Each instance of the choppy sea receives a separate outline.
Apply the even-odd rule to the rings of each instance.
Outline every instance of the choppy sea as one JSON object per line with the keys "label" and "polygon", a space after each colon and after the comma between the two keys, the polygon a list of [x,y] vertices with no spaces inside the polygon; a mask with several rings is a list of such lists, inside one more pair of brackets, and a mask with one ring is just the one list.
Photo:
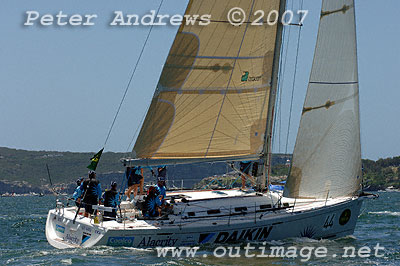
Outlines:
{"label": "choppy sea", "polygon": [[[129,248],[99,247],[84,249],[77,249],[57,250],[48,244],[45,235],[45,223],[48,210],[54,208],[55,200],[54,196],[37,197],[33,196],[19,197],[0,197],[0,265],[102,265],[106,264],[119,265],[342,265],[400,265],[400,192],[379,192],[380,196],[378,199],[365,201],[353,236],[335,240],[314,240],[303,238],[290,239],[282,241],[267,242],[265,246],[282,246],[286,248],[295,247],[299,250],[304,247],[314,247],[325,246],[328,251],[328,256],[323,258],[312,256],[307,260],[307,256],[299,256],[295,258],[246,258],[242,252],[240,258],[230,258],[226,257],[218,258],[213,255],[215,247],[200,248],[195,258],[189,258],[157,257],[157,250],[144,250]],[[363,258],[358,256],[354,257],[333,256],[332,254],[342,254],[343,247],[353,246],[358,250],[366,245],[372,249],[378,244],[385,249],[379,252],[379,257],[375,257],[372,251],[371,256]]]}

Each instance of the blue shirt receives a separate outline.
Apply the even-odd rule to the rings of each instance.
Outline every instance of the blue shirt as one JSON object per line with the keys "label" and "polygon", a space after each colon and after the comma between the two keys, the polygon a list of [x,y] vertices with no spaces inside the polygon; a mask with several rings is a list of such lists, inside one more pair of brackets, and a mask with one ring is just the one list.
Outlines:
{"label": "blue shirt", "polygon": [[157,185],[158,191],[159,191],[159,195],[161,195],[164,202],[166,195],[166,188],[165,186],[161,186]]}
{"label": "blue shirt", "polygon": [[[92,190],[89,186],[89,191],[86,192],[86,194],[92,195],[96,196],[100,201],[102,194],[102,192],[100,183],[98,183],[97,186],[93,187]],[[86,187],[84,187],[84,184],[86,180],[83,182],[82,183],[80,187],[81,193],[86,190]]]}
{"label": "blue shirt", "polygon": [[150,217],[148,216],[153,217],[157,216],[156,206],[157,207],[162,205],[160,200],[159,197],[160,196],[157,196],[150,199],[146,202],[146,207],[147,211],[145,215],[145,216]]}
{"label": "blue shirt", "polygon": [[136,168],[135,174],[140,175],[141,175],[141,169],[142,169],[140,166]]}
{"label": "blue shirt", "polygon": [[83,191],[79,188],[82,186],[77,186],[72,196],[72,198],[76,201],[80,196],[81,198],[82,192]]}
{"label": "blue shirt", "polygon": [[99,201],[101,199],[102,193],[101,187],[100,183],[99,183],[96,188],[96,194],[97,194]]}
{"label": "blue shirt", "polygon": [[114,192],[110,190],[106,190],[103,194],[102,198],[104,203],[104,206],[107,207],[111,207],[116,208],[119,204],[118,194],[115,190]]}

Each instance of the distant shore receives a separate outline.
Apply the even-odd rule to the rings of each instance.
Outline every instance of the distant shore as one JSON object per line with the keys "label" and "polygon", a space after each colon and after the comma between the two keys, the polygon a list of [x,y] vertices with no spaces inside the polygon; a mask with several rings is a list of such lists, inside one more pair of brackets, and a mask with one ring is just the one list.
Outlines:
{"label": "distant shore", "polygon": [[[37,193],[52,194],[46,169],[46,163],[50,168],[51,178],[54,185],[53,189],[62,192],[68,193],[72,192],[76,185],[75,180],[80,177],[86,177],[88,172],[87,166],[93,153],[56,152],[46,151],[27,151],[0,147],[0,195],[7,194],[24,194]],[[391,158],[381,159],[376,161],[363,159],[363,181],[365,190],[372,191],[391,189],[400,189],[400,156]],[[174,185],[181,187],[182,179],[184,188],[190,188],[199,183],[205,178],[212,178],[225,175],[233,171],[224,163],[218,163],[210,164],[205,163],[201,164],[190,164],[178,166],[168,166],[169,187]],[[125,157],[126,153],[105,152],[102,157],[97,170],[99,180],[103,183],[104,190],[112,180],[122,184],[124,176],[124,166],[119,162],[120,158]],[[273,154],[272,158],[271,179],[284,180],[288,173],[291,158],[291,154]],[[145,170],[145,180],[154,181],[149,170]]]}

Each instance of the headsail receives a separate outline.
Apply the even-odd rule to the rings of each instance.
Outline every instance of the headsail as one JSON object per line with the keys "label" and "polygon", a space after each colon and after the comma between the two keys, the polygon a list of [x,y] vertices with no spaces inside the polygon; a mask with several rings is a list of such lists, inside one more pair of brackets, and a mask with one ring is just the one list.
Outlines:
{"label": "headsail", "polygon": [[[267,14],[272,10],[279,10],[280,0],[251,0],[243,1],[221,0],[208,0],[196,1],[190,0],[185,15],[196,15],[211,14],[212,21],[208,26],[182,24],[179,29],[165,64],[149,110],[132,152],[136,158],[150,160],[178,160],[187,161],[191,159],[197,161],[224,158],[258,158],[263,149],[275,46],[277,25],[254,26],[249,23],[255,21],[254,10],[262,10]],[[240,7],[248,14],[253,14],[247,18],[245,23],[240,26],[234,26],[227,22],[227,14],[232,7]]]}
{"label": "headsail", "polygon": [[313,64],[293,156],[291,171],[284,190],[284,197],[314,198],[337,197],[352,195],[359,191],[361,180],[361,162],[360,139],[359,104],[358,78],[354,0],[323,0],[319,29]]}

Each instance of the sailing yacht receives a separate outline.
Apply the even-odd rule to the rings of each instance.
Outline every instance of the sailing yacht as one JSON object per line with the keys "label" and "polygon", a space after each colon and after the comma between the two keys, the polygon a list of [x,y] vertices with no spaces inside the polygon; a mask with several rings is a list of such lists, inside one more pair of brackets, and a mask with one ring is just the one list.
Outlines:
{"label": "sailing yacht", "polygon": [[[177,33],[162,72],[150,106],[130,158],[122,159],[125,166],[150,166],[195,163],[228,162],[263,160],[263,166],[257,180],[257,190],[226,189],[193,191],[180,190],[167,193],[167,202],[173,207],[170,213],[154,220],[143,217],[137,206],[127,201],[122,202],[116,220],[99,222],[95,219],[78,214],[76,207],[66,207],[59,201],[56,208],[49,211],[46,226],[46,236],[49,243],[56,248],[90,247],[95,245],[126,246],[138,248],[191,246],[218,243],[277,240],[291,237],[328,238],[332,239],[351,235],[354,231],[362,203],[367,196],[362,193],[359,100],[354,0],[323,0],[315,53],[289,175],[283,191],[270,191],[266,185],[271,162],[271,147],[274,110],[277,93],[283,24],[253,26],[254,16],[250,16],[240,27],[227,23],[227,12],[234,7],[240,7],[248,14],[254,14],[254,10],[278,10],[281,17],[286,8],[286,0],[252,0],[242,1],[220,0],[190,0],[184,15],[211,14],[212,20],[208,26],[182,24]],[[101,212],[110,210],[102,206],[94,206]]]}

